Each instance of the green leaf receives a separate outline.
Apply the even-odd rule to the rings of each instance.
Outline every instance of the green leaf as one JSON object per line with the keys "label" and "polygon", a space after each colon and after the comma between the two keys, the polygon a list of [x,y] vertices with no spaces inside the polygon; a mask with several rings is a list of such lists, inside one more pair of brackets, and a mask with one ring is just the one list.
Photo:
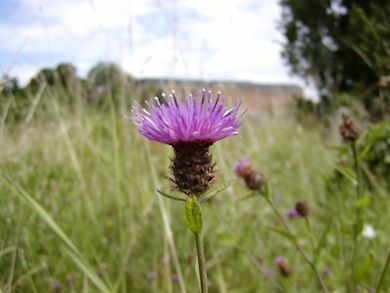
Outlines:
{"label": "green leaf", "polygon": [[359,208],[363,207],[369,204],[370,202],[370,198],[369,196],[365,196],[356,201],[356,207]]}
{"label": "green leaf", "polygon": [[284,237],[290,241],[294,244],[297,244],[298,240],[297,237],[288,232],[274,228],[268,228],[272,231],[275,232],[280,235]]}
{"label": "green leaf", "polygon": [[369,152],[371,148],[370,144],[369,146],[368,144],[367,147],[366,145],[360,153],[358,157],[358,161],[362,161],[367,155]]}
{"label": "green leaf", "polygon": [[333,217],[332,216],[328,219],[326,227],[323,233],[322,234],[318,244],[316,248],[314,254],[315,260],[319,259],[320,254],[324,245],[326,241],[326,238],[330,229],[331,225],[333,221]]}
{"label": "green leaf", "polygon": [[232,181],[229,181],[229,182],[212,189],[201,195],[198,200],[201,205],[204,201],[205,202],[216,195],[220,192],[228,188],[230,185]]}
{"label": "green leaf", "polygon": [[356,174],[350,168],[341,166],[337,164],[333,166],[336,170],[342,174],[348,179],[355,185],[357,185],[357,181]]}
{"label": "green leaf", "polygon": [[249,199],[256,196],[258,194],[256,193],[250,193],[250,194],[243,197],[237,200],[240,201],[241,201]]}
{"label": "green leaf", "polygon": [[190,197],[187,201],[185,207],[185,211],[184,215],[185,219],[185,222],[188,228],[194,233],[200,233],[202,230],[202,214],[200,206],[196,198],[194,197]]}
{"label": "green leaf", "polygon": [[184,198],[174,196],[166,193],[159,190],[157,190],[159,194],[160,193],[163,196],[168,198],[171,199],[179,201],[183,201],[186,202],[186,199]]}
{"label": "green leaf", "polygon": [[270,200],[270,192],[271,194],[269,186],[267,183],[267,181],[264,185],[264,194],[263,192],[264,197],[268,200]]}
{"label": "green leaf", "polygon": [[368,254],[368,255],[364,262],[358,267],[354,276],[355,284],[357,284],[361,282],[363,280],[373,263],[373,256],[370,254]]}

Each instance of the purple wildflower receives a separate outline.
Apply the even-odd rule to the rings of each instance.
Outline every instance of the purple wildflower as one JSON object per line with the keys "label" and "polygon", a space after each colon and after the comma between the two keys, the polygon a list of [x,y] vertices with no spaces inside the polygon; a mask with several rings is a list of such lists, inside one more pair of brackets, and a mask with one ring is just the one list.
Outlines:
{"label": "purple wildflower", "polygon": [[286,258],[283,256],[277,256],[275,259],[275,264],[277,265],[281,265],[281,264],[286,262]]}
{"label": "purple wildflower", "polygon": [[240,159],[239,159],[236,165],[234,170],[236,174],[244,179],[246,184],[249,189],[256,190],[260,189],[261,187],[265,182],[265,178],[259,173],[254,170],[252,165],[252,161],[251,157],[244,157]]}
{"label": "purple wildflower", "polygon": [[180,278],[178,274],[173,274],[172,277],[172,281],[175,282],[179,282]]}
{"label": "purple wildflower", "polygon": [[263,274],[267,276],[271,276],[275,274],[274,270],[270,268],[266,268],[262,269]]}
{"label": "purple wildflower", "polygon": [[221,102],[221,95],[220,91],[215,102],[211,101],[211,92],[209,91],[207,96],[203,89],[201,102],[191,95],[184,102],[179,104],[173,91],[168,100],[164,94],[162,95],[163,101],[161,104],[156,96],[156,106],[146,102],[149,111],[143,108],[137,102],[132,111],[134,117],[128,120],[137,126],[139,132],[144,136],[155,141],[172,145],[180,142],[207,141],[212,143],[232,135],[236,135],[237,131],[241,124],[237,115],[239,107],[242,102],[238,101],[234,107],[228,110],[224,105],[224,98]]}
{"label": "purple wildflower", "polygon": [[155,279],[157,277],[157,273],[154,271],[149,271],[147,274],[148,279]]}
{"label": "purple wildflower", "polygon": [[55,292],[60,292],[62,288],[61,284],[59,283],[55,283],[54,285],[53,283],[53,288]]}
{"label": "purple wildflower", "polygon": [[188,195],[192,195],[199,196],[208,190],[216,177],[214,173],[215,163],[212,162],[212,158],[209,152],[209,147],[215,142],[229,136],[236,135],[237,131],[241,124],[237,115],[241,101],[238,101],[234,107],[230,109],[225,108],[224,103],[219,92],[214,103],[211,99],[211,92],[209,91],[207,96],[203,89],[201,101],[191,95],[184,102],[179,104],[173,91],[168,100],[164,94],[162,104],[156,97],[156,105],[152,105],[148,103],[149,111],[143,108],[137,103],[132,110],[133,118],[128,120],[135,124],[142,135],[152,140],[159,142],[168,144],[173,146],[175,154],[172,160],[171,169],[174,176],[172,180],[175,184],[177,189]]}
{"label": "purple wildflower", "polygon": [[241,177],[245,177],[246,175],[251,173],[253,169],[252,164],[252,158],[248,156],[247,157],[243,157],[238,160],[236,165],[234,169],[234,171],[237,175]]}
{"label": "purple wildflower", "polygon": [[328,276],[332,274],[332,272],[330,268],[329,267],[325,267],[323,270],[323,274],[326,276]]}
{"label": "purple wildflower", "polygon": [[297,209],[288,209],[286,212],[286,216],[290,219],[294,218],[299,217],[299,215],[297,211],[295,210]]}
{"label": "purple wildflower", "polygon": [[286,258],[283,256],[278,256],[275,260],[275,264],[277,265],[282,276],[287,277],[290,275],[290,270],[287,258]]}

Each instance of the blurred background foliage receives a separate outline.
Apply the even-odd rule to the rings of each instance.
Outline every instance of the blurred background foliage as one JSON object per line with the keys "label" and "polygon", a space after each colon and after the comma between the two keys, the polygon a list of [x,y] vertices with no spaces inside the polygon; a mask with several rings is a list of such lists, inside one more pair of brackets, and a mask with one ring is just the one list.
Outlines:
{"label": "blurred background foliage", "polygon": [[320,102],[317,106],[319,114],[332,113],[341,105],[354,106],[356,100],[367,112],[371,121],[376,121],[389,117],[390,109],[390,38],[390,2],[385,0],[366,1],[362,0],[334,0],[328,1],[320,0],[316,1],[308,0],[299,1],[295,0],[282,0],[283,16],[279,27],[285,37],[282,56],[293,73],[313,83],[320,93]]}

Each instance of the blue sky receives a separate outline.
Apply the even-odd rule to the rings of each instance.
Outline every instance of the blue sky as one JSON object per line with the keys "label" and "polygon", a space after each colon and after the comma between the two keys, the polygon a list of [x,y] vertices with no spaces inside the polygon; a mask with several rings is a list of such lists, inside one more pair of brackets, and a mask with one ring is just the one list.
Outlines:
{"label": "blue sky", "polygon": [[290,75],[280,56],[282,36],[276,29],[277,23],[281,16],[281,10],[276,0],[227,0],[223,1],[199,0],[71,0],[64,1],[45,0],[0,0],[0,73],[18,77],[23,85],[42,67],[53,67],[62,62],[69,62],[75,65],[80,76],[84,76],[88,70],[99,61],[110,61],[119,64],[127,72],[138,78],[147,77],[188,78],[207,80],[234,80],[264,83],[291,83],[304,86],[303,81]]}

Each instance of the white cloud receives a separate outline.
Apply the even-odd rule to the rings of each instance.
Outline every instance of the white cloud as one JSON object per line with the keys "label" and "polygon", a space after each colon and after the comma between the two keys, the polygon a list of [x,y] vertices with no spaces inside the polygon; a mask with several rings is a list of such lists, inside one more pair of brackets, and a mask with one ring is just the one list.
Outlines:
{"label": "white cloud", "polygon": [[[280,57],[281,47],[276,43],[282,39],[281,35],[276,29],[276,22],[280,15],[280,9],[276,1],[270,0],[215,1],[203,0],[151,0],[139,1],[117,0],[76,0],[60,1],[38,0],[19,0],[19,8],[6,20],[0,21],[0,39],[8,41],[0,43],[0,50],[16,57],[17,61],[11,73],[16,74],[25,82],[42,67],[47,66],[53,67],[62,61],[74,63],[82,74],[99,61],[113,61],[123,65],[124,69],[135,76],[144,77],[160,76],[205,79],[237,79],[258,82],[292,82]],[[11,59],[7,65],[1,58],[2,68],[11,64]]]}

